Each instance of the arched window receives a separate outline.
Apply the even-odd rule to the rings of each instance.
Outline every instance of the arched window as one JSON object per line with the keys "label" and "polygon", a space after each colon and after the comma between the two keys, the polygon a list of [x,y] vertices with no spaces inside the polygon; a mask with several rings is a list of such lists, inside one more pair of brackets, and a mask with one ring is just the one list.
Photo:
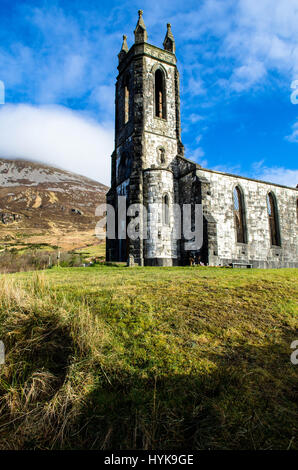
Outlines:
{"label": "arched window", "polygon": [[244,200],[242,192],[239,186],[235,186],[233,194],[234,204],[234,218],[236,230],[236,237],[237,243],[247,243],[246,230],[245,216],[244,209]]}
{"label": "arched window", "polygon": [[165,91],[165,81],[163,72],[159,69],[155,72],[155,115],[160,118],[166,119],[166,112]]}
{"label": "arched window", "polygon": [[280,246],[280,234],[278,218],[277,205],[276,199],[274,193],[271,192],[267,194],[267,207],[269,222],[270,233],[271,241],[271,245],[278,246]]}
{"label": "arched window", "polygon": [[129,121],[130,107],[130,100],[129,81],[129,76],[128,74],[125,78],[124,83],[124,124],[125,124]]}
{"label": "arched window", "polygon": [[165,225],[169,225],[170,221],[169,220],[169,197],[166,193],[163,197],[162,211],[163,213],[163,224]]}

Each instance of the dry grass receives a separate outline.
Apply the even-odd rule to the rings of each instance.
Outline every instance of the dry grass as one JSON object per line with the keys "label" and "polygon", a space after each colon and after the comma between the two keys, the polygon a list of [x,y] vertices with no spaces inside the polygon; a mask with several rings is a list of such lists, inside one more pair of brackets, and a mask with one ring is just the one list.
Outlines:
{"label": "dry grass", "polygon": [[[98,244],[98,240],[94,234],[94,227],[87,230],[68,224],[65,228],[53,223],[50,228],[48,226],[46,229],[42,228],[38,229],[29,227],[22,228],[17,225],[13,224],[6,227],[1,227],[0,234],[0,247],[16,248],[18,249],[21,247],[25,248],[30,244],[47,244],[51,246],[59,245],[63,251],[68,251]],[[37,229],[39,233],[35,233]]]}
{"label": "dry grass", "polygon": [[290,344],[297,336],[297,270],[248,271],[205,268],[138,268],[103,267],[99,268],[54,269],[40,273],[25,273],[5,276],[0,283],[0,337],[6,345],[6,364],[0,368],[0,449],[42,449],[61,448],[126,449],[130,448],[149,449],[276,449],[297,448],[296,435],[297,398],[296,393],[297,367],[290,363]]}
{"label": "dry grass", "polygon": [[46,251],[41,246],[31,247],[28,246],[27,249],[13,250],[0,253],[0,273],[11,273],[31,271],[44,270],[59,265],[63,267],[78,267],[83,265],[88,255],[80,252],[64,252],[56,247],[47,247]]}
{"label": "dry grass", "polygon": [[[57,297],[49,287],[43,274],[38,273],[33,277],[29,287],[25,290],[10,278],[5,278],[0,284],[1,314],[1,337],[5,339],[7,353],[6,364],[2,366],[0,386],[1,394],[0,406],[1,422],[0,429],[1,441],[0,448],[24,448],[28,439],[34,441],[51,439],[51,447],[57,442],[62,442],[74,417],[78,416],[77,409],[84,399],[81,378],[85,383],[88,373],[76,372],[76,364],[71,362],[72,354],[76,354],[76,359],[83,359],[86,353],[91,354],[94,362],[100,357],[102,344],[105,342],[106,328],[101,320],[91,315],[88,307],[74,305],[62,296]],[[6,429],[13,426],[14,432],[8,438]]]}

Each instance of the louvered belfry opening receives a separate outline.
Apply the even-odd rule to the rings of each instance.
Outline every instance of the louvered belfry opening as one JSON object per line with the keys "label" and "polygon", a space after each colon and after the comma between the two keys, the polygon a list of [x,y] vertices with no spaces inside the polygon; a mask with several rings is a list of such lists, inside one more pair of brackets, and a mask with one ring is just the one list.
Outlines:
{"label": "louvered belfry opening", "polygon": [[163,73],[159,68],[155,73],[155,116],[161,118],[166,119],[165,95],[164,77]]}
{"label": "louvered belfry opening", "polygon": [[129,120],[130,109],[129,108],[130,100],[129,81],[129,77],[128,74],[125,78],[124,85],[124,124],[126,124]]}

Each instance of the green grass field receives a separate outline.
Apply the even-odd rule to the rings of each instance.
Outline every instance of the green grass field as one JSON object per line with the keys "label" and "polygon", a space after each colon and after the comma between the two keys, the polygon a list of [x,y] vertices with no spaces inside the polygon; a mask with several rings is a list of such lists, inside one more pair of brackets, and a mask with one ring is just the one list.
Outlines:
{"label": "green grass field", "polygon": [[76,252],[81,253],[85,256],[88,257],[105,257],[106,251],[106,245],[105,243],[101,243],[101,244],[91,246],[87,246],[83,248],[76,250]]}
{"label": "green grass field", "polygon": [[28,272],[2,276],[0,280],[0,338],[6,346],[6,363],[0,367],[0,449],[191,449],[297,449],[297,367],[290,362],[291,344],[298,336],[297,307],[298,303],[297,270],[255,270],[208,268],[133,268],[104,266],[89,268],[56,268],[37,273]]}

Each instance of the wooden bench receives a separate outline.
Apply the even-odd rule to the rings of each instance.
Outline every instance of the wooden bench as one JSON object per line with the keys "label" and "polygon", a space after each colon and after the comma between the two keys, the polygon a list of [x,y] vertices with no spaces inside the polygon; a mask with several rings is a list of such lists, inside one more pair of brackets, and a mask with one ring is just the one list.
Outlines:
{"label": "wooden bench", "polygon": [[237,263],[232,263],[232,268],[252,268],[252,264],[240,263],[235,262]]}

